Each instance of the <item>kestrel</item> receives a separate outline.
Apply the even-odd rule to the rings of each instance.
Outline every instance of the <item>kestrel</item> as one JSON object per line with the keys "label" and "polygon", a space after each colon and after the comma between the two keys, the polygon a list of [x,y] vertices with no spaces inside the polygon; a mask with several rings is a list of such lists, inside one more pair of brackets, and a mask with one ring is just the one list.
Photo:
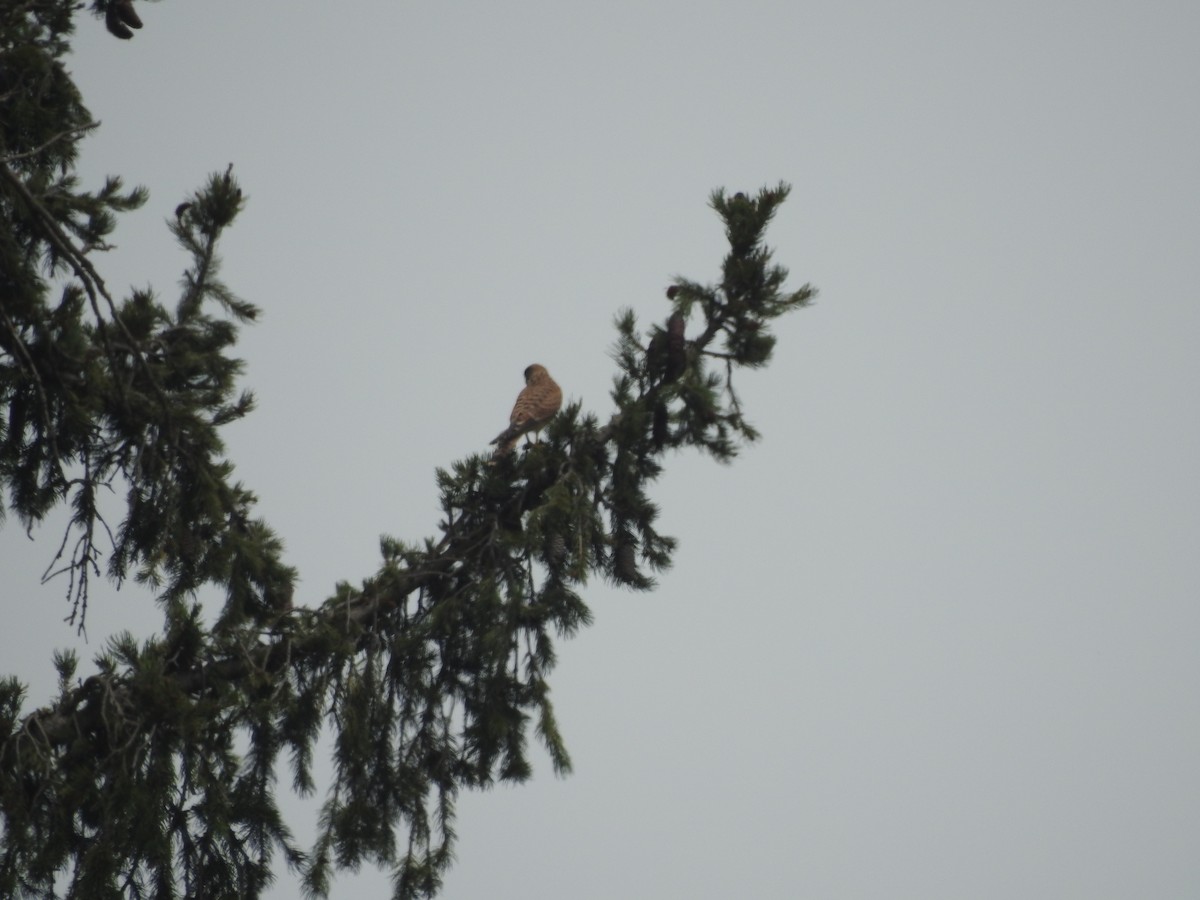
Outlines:
{"label": "kestrel", "polygon": [[558,384],[553,380],[544,366],[535,363],[526,368],[524,374],[526,385],[519,394],[510,415],[510,425],[489,443],[497,446],[494,456],[499,457],[511,452],[522,435],[540,430],[560,409],[562,402],[562,393]]}

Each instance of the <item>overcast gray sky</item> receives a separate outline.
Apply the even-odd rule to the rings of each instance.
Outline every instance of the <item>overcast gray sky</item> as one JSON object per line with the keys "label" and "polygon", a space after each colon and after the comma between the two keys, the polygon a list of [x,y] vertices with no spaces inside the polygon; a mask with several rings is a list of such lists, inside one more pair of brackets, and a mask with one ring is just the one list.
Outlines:
{"label": "overcast gray sky", "polygon": [[[1200,304],[1200,5],[1178,2],[779,2],[429,3],[206,0],[137,5],[146,28],[124,44],[84,17],[71,65],[103,129],[85,145],[85,178],[118,172],[152,190],[146,209],[127,217],[101,270],[112,288],[152,284],[169,299],[185,262],[163,223],[184,194],[232,161],[250,204],[224,245],[226,281],[265,312],[240,345],[261,409],[229,431],[229,453],[302,573],[298,602],[313,604],[376,570],[380,533],[417,541],[437,525],[434,467],[479,450],[504,423],[526,364],[540,361],[586,409],[607,415],[613,313],[629,305],[646,321],[666,316],[662,291],[674,275],[714,280],[725,244],[707,192],[789,181],[795,188],[769,235],[780,262],[821,290],[817,305],[782,321],[775,364],[741,379],[745,402],[764,439],[728,468],[688,455],[673,457],[659,489],[663,530],[682,541],[675,568],[649,596],[589,587],[596,625],[562,647],[553,693],[576,773],[556,780],[542,755],[532,784],[463,797],[448,897],[697,898],[1200,897]],[[154,604],[133,589],[96,594],[86,646],[64,623],[63,585],[36,585],[56,543],[51,529],[29,545],[11,517],[0,537],[8,601],[27,624],[0,632],[3,668],[31,682],[34,703],[50,696],[53,647],[95,651],[116,628],[153,629]],[[388,873],[341,875],[334,898],[385,896]],[[287,801],[297,832],[310,837],[315,802]],[[273,897],[296,893],[286,873]]]}

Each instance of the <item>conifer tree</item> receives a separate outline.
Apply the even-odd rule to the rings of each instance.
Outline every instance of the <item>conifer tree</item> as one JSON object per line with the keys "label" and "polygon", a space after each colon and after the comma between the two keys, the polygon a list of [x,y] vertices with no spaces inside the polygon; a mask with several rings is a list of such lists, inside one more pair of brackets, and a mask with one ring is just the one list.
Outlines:
{"label": "conifer tree", "polygon": [[[556,643],[591,621],[580,591],[590,577],[645,591],[671,562],[674,541],[658,532],[650,492],[668,450],[693,448],[726,462],[755,437],[733,386],[739,368],[765,366],[773,352],[772,320],[811,301],[813,289],[784,290],[787,274],[764,243],[765,228],[789,191],[783,184],[746,195],[711,194],[730,245],[715,284],[676,279],[661,323],[642,330],[630,311],[618,316],[612,412],[602,417],[571,404],[550,423],[542,441],[494,462],[477,454],[437,472],[443,514],[435,536],[415,544],[384,538],[380,567],[356,586],[344,581],[324,603],[292,606],[293,571],[224,454],[219,430],[252,410],[252,397],[236,385],[241,365],[231,354],[239,328],[258,314],[219,281],[218,243],[243,206],[232,170],[217,173],[179,206],[170,229],[191,258],[179,296],[169,305],[148,290],[114,298],[98,264],[119,213],[142,204],[146,194],[111,177],[99,190],[86,191],[72,174],[78,143],[94,124],[62,62],[73,27],[74,0],[28,0],[0,7],[0,491],[21,526],[30,528],[61,503],[70,509],[70,523],[52,567],[65,582],[77,625],[85,621],[91,578],[134,579],[152,588],[164,621],[156,637],[115,636],[82,678],[74,654],[58,653],[59,691],[50,704],[27,712],[22,684],[13,676],[0,680],[0,897],[257,897],[280,862],[301,871],[308,892],[324,896],[337,869],[371,863],[392,869],[397,899],[435,895],[452,856],[455,800],[462,790],[530,778],[528,742],[532,730],[559,773],[571,768],[548,694]],[[301,849],[276,805],[281,776],[300,794],[325,791],[316,846]],[[322,728],[333,738],[333,783],[317,786],[311,766]],[[214,624],[203,624],[195,596],[203,587],[217,587],[224,601]],[[105,519],[96,496],[109,487],[125,495],[119,521]],[[99,0],[91,7],[109,23],[133,25],[127,14]]]}

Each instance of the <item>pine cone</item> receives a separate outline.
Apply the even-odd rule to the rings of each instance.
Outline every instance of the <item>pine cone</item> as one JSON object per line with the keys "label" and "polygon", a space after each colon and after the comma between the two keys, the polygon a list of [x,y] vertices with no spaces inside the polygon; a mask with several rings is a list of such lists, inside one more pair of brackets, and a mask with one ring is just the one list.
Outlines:
{"label": "pine cone", "polygon": [[116,9],[118,16],[123,23],[128,26],[135,29],[139,29],[143,27],[143,23],[133,8],[132,0],[117,0],[113,5]]}
{"label": "pine cone", "polygon": [[110,3],[105,14],[105,21],[107,30],[114,36],[123,40],[127,40],[133,38],[133,32],[122,19],[117,3]]}
{"label": "pine cone", "polygon": [[657,402],[653,411],[652,430],[652,440],[655,448],[661,450],[667,441],[668,435],[669,418],[666,405],[661,402]]}
{"label": "pine cone", "polygon": [[615,549],[614,556],[614,572],[620,581],[630,584],[640,583],[641,578],[636,566],[635,551],[635,546],[631,538],[622,538]]}
{"label": "pine cone", "polygon": [[664,372],[666,363],[666,335],[662,332],[656,332],[652,338],[646,352],[647,362],[647,373],[651,380],[658,380]]}
{"label": "pine cone", "polygon": [[675,312],[668,321],[667,332],[667,356],[666,381],[673,381],[681,375],[686,367],[687,360],[685,342],[685,323],[683,317]]}

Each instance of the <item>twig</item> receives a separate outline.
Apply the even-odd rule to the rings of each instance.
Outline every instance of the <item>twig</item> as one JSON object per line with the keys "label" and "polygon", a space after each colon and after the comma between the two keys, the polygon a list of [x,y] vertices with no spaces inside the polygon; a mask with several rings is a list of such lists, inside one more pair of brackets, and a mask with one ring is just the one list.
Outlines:
{"label": "twig", "polygon": [[77,135],[94,129],[99,126],[100,122],[90,122],[90,123],[61,131],[37,147],[17,153],[8,154],[0,158],[0,163],[6,164],[13,161],[35,155],[44,151],[50,146],[65,137]]}
{"label": "twig", "polygon": [[57,445],[57,433],[50,416],[48,399],[40,373],[16,327],[6,310],[0,307],[0,313],[3,317],[6,326],[13,338],[17,352],[23,359],[32,377],[38,396],[41,409],[43,423],[50,441],[50,445],[59,477],[63,478],[63,471],[59,460],[60,456]]}

